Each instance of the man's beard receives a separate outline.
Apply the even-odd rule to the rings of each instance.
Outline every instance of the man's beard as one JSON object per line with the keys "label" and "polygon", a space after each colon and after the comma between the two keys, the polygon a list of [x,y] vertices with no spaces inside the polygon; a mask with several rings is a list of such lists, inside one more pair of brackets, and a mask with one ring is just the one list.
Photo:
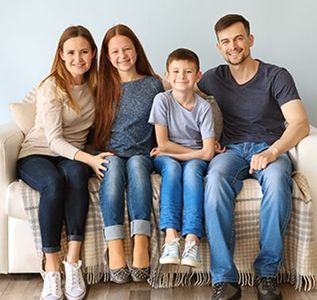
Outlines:
{"label": "man's beard", "polygon": [[232,61],[230,60],[230,56],[227,56],[229,57],[224,59],[226,60],[228,64],[235,66],[242,64],[246,59],[250,57],[250,53],[246,54],[248,55],[244,55],[237,61]]}

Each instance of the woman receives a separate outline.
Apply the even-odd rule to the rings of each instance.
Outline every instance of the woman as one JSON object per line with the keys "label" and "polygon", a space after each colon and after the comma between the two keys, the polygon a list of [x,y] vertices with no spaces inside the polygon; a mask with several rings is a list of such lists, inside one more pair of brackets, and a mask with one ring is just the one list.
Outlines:
{"label": "woman", "polygon": [[43,250],[45,258],[45,267],[44,284],[40,299],[61,299],[63,295],[61,285],[61,276],[58,258],[63,223],[65,222],[68,244],[68,252],[63,262],[65,269],[65,295],[67,299],[81,299],[85,296],[86,288],[81,271],[80,250],[84,236],[87,212],[89,203],[88,182],[91,167],[100,179],[103,169],[102,164],[107,162],[104,157],[110,153],[103,153],[93,156],[83,151],[89,130],[94,121],[95,107],[95,98],[97,78],[97,50],[93,37],[87,29],[81,26],[71,26],[64,31],[60,38],[50,74],[42,81],[37,91],[36,100],[36,114],[34,126],[26,136],[21,148],[17,165],[18,177],[40,193],[39,212],[39,220]]}
{"label": "woman", "polygon": [[[129,27],[121,24],[110,28],[106,33],[102,45],[99,67],[96,109],[95,143],[97,149],[110,151],[115,155],[107,158],[110,162],[104,164],[107,169],[103,171],[104,176],[100,187],[100,201],[105,227],[104,233],[108,246],[110,277],[113,282],[122,283],[130,281],[143,281],[148,278],[150,271],[149,244],[148,240],[151,234],[150,225],[150,218],[152,195],[152,189],[150,175],[153,169],[153,163],[149,155],[153,144],[153,126],[147,123],[154,96],[164,90],[161,82],[155,74],[137,37]],[[124,203],[125,187],[127,187],[127,203],[130,220],[131,234],[134,244],[132,265],[130,270],[127,266],[124,248]]]}

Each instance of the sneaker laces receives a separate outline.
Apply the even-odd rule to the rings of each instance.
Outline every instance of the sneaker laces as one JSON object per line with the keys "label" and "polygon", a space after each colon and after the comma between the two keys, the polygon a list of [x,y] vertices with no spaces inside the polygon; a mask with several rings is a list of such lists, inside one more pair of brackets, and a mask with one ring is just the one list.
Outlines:
{"label": "sneaker laces", "polygon": [[183,257],[189,256],[192,257],[196,257],[197,255],[198,248],[195,241],[186,241],[185,244],[185,248],[183,253]]}
{"label": "sneaker laces", "polygon": [[175,238],[172,242],[166,243],[162,247],[164,251],[163,252],[163,256],[169,255],[170,256],[179,256],[179,246],[180,248],[179,240],[180,240],[179,238]]}
{"label": "sneaker laces", "polygon": [[80,267],[81,268],[82,263],[79,259],[78,263],[73,264],[66,261],[62,261],[65,266],[66,278],[66,290],[80,289],[81,290],[85,288],[83,279]]}
{"label": "sneaker laces", "polygon": [[44,284],[42,292],[42,295],[49,296],[49,295],[53,295],[57,297],[60,297],[62,293],[61,286],[61,277],[59,272],[46,272],[45,275],[44,280]]}

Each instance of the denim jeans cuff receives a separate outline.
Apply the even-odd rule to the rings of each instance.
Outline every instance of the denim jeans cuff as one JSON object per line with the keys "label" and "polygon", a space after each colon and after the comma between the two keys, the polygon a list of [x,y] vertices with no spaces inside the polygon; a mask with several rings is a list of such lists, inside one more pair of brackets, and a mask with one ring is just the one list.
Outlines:
{"label": "denim jeans cuff", "polygon": [[42,247],[42,251],[45,253],[53,253],[58,252],[62,249],[61,248],[60,246],[56,246],[54,247]]}
{"label": "denim jeans cuff", "polygon": [[214,285],[221,282],[227,282],[238,283],[238,276],[236,277],[228,277],[224,276],[226,277],[220,276],[222,277],[216,277],[212,279],[212,284]]}
{"label": "denim jeans cuff", "polygon": [[84,239],[84,237],[80,235],[68,235],[67,238],[68,241],[83,241]]}
{"label": "denim jeans cuff", "polygon": [[186,229],[184,230],[183,228],[182,235],[184,237],[185,237],[189,234],[193,234],[196,235],[200,240],[202,237],[202,228],[201,230],[197,229],[193,229],[189,230],[190,229]]}
{"label": "denim jeans cuff", "polygon": [[161,222],[160,225],[160,229],[161,231],[165,231],[168,228],[173,228],[178,232],[182,231],[181,230],[180,225],[179,225],[174,222],[175,223],[169,222],[164,222],[166,223]]}
{"label": "denim jeans cuff", "polygon": [[125,237],[124,229],[124,225],[114,225],[110,226],[106,226],[104,229],[104,237],[106,241],[120,239],[124,239]]}
{"label": "denim jeans cuff", "polygon": [[144,220],[134,220],[130,222],[131,232],[131,237],[133,237],[135,235],[145,235],[149,237],[151,236],[151,225],[150,221]]}
{"label": "denim jeans cuff", "polygon": [[276,278],[278,273],[278,271],[276,272],[259,272],[255,271],[256,278],[257,277],[263,277],[272,278]]}

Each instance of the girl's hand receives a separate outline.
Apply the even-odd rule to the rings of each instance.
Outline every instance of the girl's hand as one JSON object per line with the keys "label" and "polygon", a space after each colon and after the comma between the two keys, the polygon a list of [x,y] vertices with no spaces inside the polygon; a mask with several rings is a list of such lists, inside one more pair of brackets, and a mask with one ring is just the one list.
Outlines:
{"label": "girl's hand", "polygon": [[102,179],[104,175],[103,175],[102,171],[106,171],[108,169],[103,165],[110,162],[106,158],[107,156],[111,156],[114,154],[110,152],[103,152],[91,157],[90,161],[88,162],[89,166],[93,169],[98,179],[100,180]]}
{"label": "girl's hand", "polygon": [[226,151],[226,147],[222,147],[220,143],[217,141],[215,143],[215,153],[222,153]]}
{"label": "girl's hand", "polygon": [[153,157],[159,156],[161,154],[159,148],[157,147],[155,148],[153,148],[150,153],[150,156]]}

